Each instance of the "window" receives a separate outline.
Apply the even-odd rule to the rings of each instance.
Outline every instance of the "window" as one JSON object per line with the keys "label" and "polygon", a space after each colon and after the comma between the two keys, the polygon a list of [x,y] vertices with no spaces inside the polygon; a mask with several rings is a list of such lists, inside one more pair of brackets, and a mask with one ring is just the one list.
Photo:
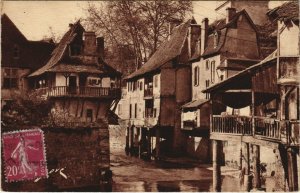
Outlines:
{"label": "window", "polygon": [[218,33],[216,31],[214,34],[214,48],[216,48],[218,43]]}
{"label": "window", "polygon": [[215,61],[212,61],[211,64],[211,83],[214,83],[215,81]]}
{"label": "window", "polygon": [[[206,82],[206,88],[208,88],[210,84],[210,81],[208,80],[204,81]],[[209,93],[206,93],[206,99],[209,99]]]}
{"label": "window", "polygon": [[154,87],[158,87],[158,76],[156,76],[158,75],[154,76]]}
{"label": "window", "polygon": [[18,72],[16,68],[4,68],[3,81],[2,88],[7,89],[14,88],[18,88],[18,81],[17,72]]}
{"label": "window", "polygon": [[153,110],[153,117],[156,117],[157,109],[155,107]]}
{"label": "window", "polygon": [[18,59],[20,56],[20,47],[18,45],[14,45],[13,51],[13,55],[14,59]]}
{"label": "window", "polygon": [[206,60],[206,70],[209,70],[209,60]]}
{"label": "window", "polygon": [[93,118],[93,110],[91,109],[87,109],[86,114],[87,121],[88,121],[92,122]]}
{"label": "window", "polygon": [[129,118],[132,118],[132,104],[130,104],[129,109]]}
{"label": "window", "polygon": [[224,75],[220,75],[220,81],[223,81],[224,77]]}
{"label": "window", "polygon": [[81,45],[75,44],[71,44],[69,48],[70,50],[69,49],[70,53],[70,56],[76,56],[80,55],[81,51]]}
{"label": "window", "polygon": [[142,80],[139,84],[140,89],[142,92],[143,88],[143,84]]}
{"label": "window", "polygon": [[194,70],[194,86],[198,86],[199,84],[199,67],[195,67]]}
{"label": "window", "polygon": [[135,118],[137,118],[137,103],[135,103],[135,110],[134,108],[135,114]]}

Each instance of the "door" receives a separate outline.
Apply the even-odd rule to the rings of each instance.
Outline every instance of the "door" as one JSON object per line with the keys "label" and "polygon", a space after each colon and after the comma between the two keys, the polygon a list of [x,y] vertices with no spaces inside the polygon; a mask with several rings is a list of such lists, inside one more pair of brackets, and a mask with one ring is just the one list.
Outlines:
{"label": "door", "polygon": [[76,82],[76,78],[77,80],[76,76],[70,76],[69,79],[69,93],[72,94],[76,94],[76,84],[77,86]]}

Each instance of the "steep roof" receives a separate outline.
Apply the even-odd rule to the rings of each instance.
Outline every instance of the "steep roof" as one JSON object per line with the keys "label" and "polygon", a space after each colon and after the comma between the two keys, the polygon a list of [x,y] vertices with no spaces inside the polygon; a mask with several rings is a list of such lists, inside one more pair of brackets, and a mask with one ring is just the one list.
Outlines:
{"label": "steep roof", "polygon": [[[237,23],[238,20],[241,15],[245,15],[248,20],[255,31],[257,31],[257,29],[250,17],[246,11],[247,10],[244,10],[237,12],[227,24],[225,18],[214,21],[212,24],[209,25],[208,32],[207,42],[206,47],[202,55],[203,57],[219,53],[225,42],[228,28],[236,27]],[[217,32],[218,34],[218,38],[217,45],[214,45],[214,33]]]}
{"label": "steep roof", "polygon": [[13,36],[18,40],[22,42],[28,41],[27,40],[27,39],[22,33],[11,20],[6,14],[2,14],[4,15],[1,15],[1,22],[2,30],[2,34],[8,34],[8,33],[12,36]]}
{"label": "steep roof", "polygon": [[299,5],[298,1],[290,1],[292,2],[287,2],[267,12],[267,15],[272,19],[276,21],[279,20],[284,20],[282,21],[291,20],[295,22],[295,23],[299,25]]}
{"label": "steep roof", "polygon": [[171,60],[180,55],[186,39],[188,32],[189,27],[191,23],[191,20],[188,21],[174,28],[173,32],[169,40],[164,41],[158,49],[152,56],[140,69],[126,77],[126,79],[131,79],[159,69],[166,63]]}
{"label": "steep roof", "polygon": [[[50,55],[56,45],[52,42],[38,41],[31,41],[27,39],[6,14],[2,14],[1,17],[2,30],[1,37],[1,52],[2,56],[1,65],[3,67],[8,67],[27,68],[31,70],[34,70],[41,67],[49,59]],[[19,50],[19,57],[15,58],[13,51],[16,46]]]}
{"label": "steep roof", "polygon": [[[75,24],[71,25],[69,30],[65,34],[57,46],[52,53],[49,61],[42,67],[29,75],[29,77],[38,76],[46,72],[78,72],[95,73],[99,73],[104,72],[113,73],[120,76],[120,72],[116,71],[113,67],[109,66],[103,59],[99,57],[98,60],[92,61],[88,61],[84,59],[85,58],[80,56],[75,58],[71,58],[65,57],[68,52],[68,46],[76,37],[78,35],[84,32],[85,30],[78,20]],[[101,67],[97,64],[102,64]]]}
{"label": "steep roof", "polygon": [[76,29],[77,31],[80,27],[84,32],[84,30],[82,26],[78,20],[65,34],[62,38],[57,46],[52,53],[51,56],[50,60],[48,61],[46,65],[29,75],[29,77],[41,75],[42,74],[55,65],[62,59],[64,54],[66,51],[68,44],[73,40],[76,35]]}

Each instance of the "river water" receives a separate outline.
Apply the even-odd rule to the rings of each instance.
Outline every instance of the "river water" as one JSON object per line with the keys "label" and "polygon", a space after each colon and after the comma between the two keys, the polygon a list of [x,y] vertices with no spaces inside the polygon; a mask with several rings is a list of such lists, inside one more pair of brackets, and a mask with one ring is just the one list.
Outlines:
{"label": "river water", "polygon": [[[179,161],[182,163],[176,163],[172,162],[172,164],[163,162],[157,163],[154,161],[145,161],[135,157],[125,155],[124,148],[124,140],[125,136],[111,132],[110,136],[111,146],[111,169],[113,172],[113,185],[112,190],[119,192],[154,192],[170,192],[174,191],[178,192],[182,191],[187,192],[208,192],[212,191],[212,174],[211,165],[188,164],[184,163],[185,160]],[[229,175],[222,175],[222,183],[221,190],[224,191],[236,192],[240,191],[240,183],[239,178],[233,177]],[[230,171],[226,172],[230,174]]]}

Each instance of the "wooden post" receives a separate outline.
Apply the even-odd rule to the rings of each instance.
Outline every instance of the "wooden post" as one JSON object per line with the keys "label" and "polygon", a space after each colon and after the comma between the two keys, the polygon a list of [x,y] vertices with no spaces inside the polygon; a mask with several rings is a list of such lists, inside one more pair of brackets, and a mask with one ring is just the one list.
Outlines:
{"label": "wooden post", "polygon": [[127,156],[129,153],[129,134],[130,136],[129,132],[130,134],[129,127],[127,127],[126,130],[126,141],[125,152]]}
{"label": "wooden post", "polygon": [[220,159],[220,152],[221,154],[220,150],[219,152],[220,146],[221,141],[213,140],[213,159],[212,157],[213,165],[213,191],[216,192],[220,192],[221,190],[221,176]]}
{"label": "wooden post", "polygon": [[245,191],[250,191],[251,184],[250,173],[250,167],[249,150],[249,143],[243,143],[244,147],[244,151],[243,151],[244,153],[245,167],[244,184]]}
{"label": "wooden post", "polygon": [[155,155],[157,161],[158,159],[159,161],[160,155],[160,129],[158,128],[156,128],[156,157]]}
{"label": "wooden post", "polygon": [[252,87],[251,94],[251,98],[252,100],[251,105],[251,109],[252,123],[252,135],[255,136],[255,122],[254,118],[255,114],[255,94],[253,89]]}
{"label": "wooden post", "polygon": [[253,166],[254,180],[254,184],[253,186],[255,190],[256,188],[256,190],[261,188],[260,170],[260,146],[256,145],[253,145]]}
{"label": "wooden post", "polygon": [[151,159],[151,135],[150,128],[147,128],[148,133],[148,137],[146,138],[148,138],[147,143],[148,147],[147,145],[148,159]]}
{"label": "wooden post", "polygon": [[131,126],[130,129],[130,154],[133,155],[134,145],[134,126]]}
{"label": "wooden post", "polygon": [[297,157],[295,150],[293,150],[290,146],[287,150],[288,166],[288,181],[289,191],[298,191],[298,182],[297,161]]}

